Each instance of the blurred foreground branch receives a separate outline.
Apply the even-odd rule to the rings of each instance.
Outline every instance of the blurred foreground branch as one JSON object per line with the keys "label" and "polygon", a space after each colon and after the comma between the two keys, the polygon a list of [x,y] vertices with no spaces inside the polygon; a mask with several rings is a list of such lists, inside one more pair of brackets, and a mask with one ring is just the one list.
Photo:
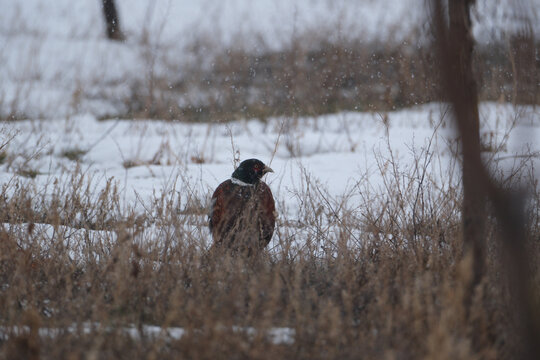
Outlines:
{"label": "blurred foreground branch", "polygon": [[463,166],[463,188],[464,194],[462,215],[464,243],[466,256],[472,252],[473,262],[473,279],[469,287],[465,305],[469,308],[476,287],[482,281],[484,269],[486,246],[485,242],[486,198],[490,199],[501,230],[501,235],[507,258],[505,266],[512,291],[511,297],[520,328],[523,341],[523,358],[540,358],[539,326],[534,314],[534,295],[527,253],[525,249],[526,239],[523,192],[505,190],[492,177],[482,162],[479,131],[478,96],[473,71],[473,51],[474,43],[471,31],[470,7],[474,4],[474,0],[448,0],[448,23],[445,19],[445,7],[441,0],[433,0],[433,17],[437,50],[441,71],[443,98],[451,103],[462,146]]}
{"label": "blurred foreground branch", "polygon": [[473,40],[470,32],[471,24],[469,9],[473,1],[469,0],[449,1],[449,26],[445,23],[441,0],[435,0],[434,17],[437,38],[438,54],[440,60],[443,84],[442,89],[443,97],[453,105],[454,115],[462,142],[463,162],[463,188],[464,194],[462,216],[465,251],[473,251],[473,276],[472,287],[478,285],[483,277],[485,252],[485,232],[486,210],[485,206],[486,188],[484,183],[490,180],[481,160],[478,105],[478,98],[475,80],[472,71]]}

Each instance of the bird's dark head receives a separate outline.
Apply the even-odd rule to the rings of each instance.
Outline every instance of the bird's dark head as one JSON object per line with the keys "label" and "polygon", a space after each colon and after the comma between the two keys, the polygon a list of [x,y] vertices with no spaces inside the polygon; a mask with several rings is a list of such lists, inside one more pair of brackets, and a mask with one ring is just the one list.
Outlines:
{"label": "bird's dark head", "polygon": [[273,172],[273,170],[258,159],[248,159],[241,162],[237,169],[232,173],[232,178],[236,179],[248,184],[255,184],[261,179],[263,175],[269,172]]}

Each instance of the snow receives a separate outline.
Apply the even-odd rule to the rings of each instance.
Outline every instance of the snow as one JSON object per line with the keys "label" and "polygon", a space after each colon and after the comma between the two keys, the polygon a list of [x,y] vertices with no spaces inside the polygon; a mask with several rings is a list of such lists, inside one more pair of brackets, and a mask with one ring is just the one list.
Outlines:
{"label": "snow", "polygon": [[[117,0],[121,25],[128,38],[125,44],[104,40],[104,23],[98,0],[58,0],[51,4],[38,0],[0,0],[0,79],[0,115],[6,116],[15,113],[23,117],[44,117],[51,118],[89,112],[99,118],[122,113],[132,88],[145,81],[148,76],[162,74],[174,80],[182,77],[183,63],[201,60],[192,58],[192,46],[197,43],[209,57],[214,52],[229,48],[244,48],[254,53],[286,48],[296,35],[306,33],[321,33],[332,39],[360,39],[365,42],[378,41],[397,44],[405,42],[414,46],[427,38],[420,34],[428,32],[428,7],[423,0],[360,1],[350,0],[255,0],[203,0],[199,1],[171,0],[141,1]],[[521,31],[517,23],[526,16],[531,31],[540,37],[540,0],[524,0],[512,11],[513,0],[496,1],[479,0],[474,16],[474,33],[478,42],[507,41],[508,31]],[[420,33],[413,30],[420,25]],[[86,95],[80,98],[81,90]]]}
{"label": "snow", "polygon": [[[429,179],[442,188],[457,180],[449,178],[447,169],[453,162],[451,142],[455,135],[444,105],[430,104],[424,106],[381,114],[375,113],[349,112],[310,118],[272,118],[263,123],[256,119],[219,124],[189,124],[177,122],[135,120],[116,120],[100,121],[90,114],[55,120],[30,120],[4,123],[4,133],[17,134],[5,149],[10,158],[0,168],[2,178],[34,184],[35,188],[42,189],[53,183],[69,183],[73,173],[82,172],[96,195],[111,181],[119,187],[123,209],[133,209],[139,213],[148,208],[155,194],[163,194],[176,199],[179,210],[187,206],[186,188],[203,203],[207,202],[217,185],[229,177],[234,169],[233,159],[239,155],[240,159],[259,158],[275,170],[265,177],[281,207],[280,215],[284,221],[298,221],[301,203],[300,195],[305,190],[307,180],[316,183],[334,199],[349,193],[354,197],[361,187],[371,188],[374,193],[380,193],[385,186],[384,177],[389,165],[395,162],[403,173],[414,169],[416,161],[424,151],[434,155],[428,165]],[[532,107],[515,108],[507,104],[487,103],[481,105],[482,139],[488,148],[502,148],[498,154],[485,153],[486,159],[494,156],[499,169],[509,168],[520,154],[540,152],[537,139],[540,134],[538,110]],[[33,180],[19,176],[21,169],[30,169],[38,174]],[[73,161],[64,154],[70,151],[81,151],[80,161]]]}
{"label": "snow", "polygon": [[[117,0],[121,24],[126,33],[140,38],[144,33],[166,43],[188,41],[203,33],[218,37],[217,42],[229,45],[247,37],[262,38],[262,43],[276,47],[283,46],[293,34],[326,26],[336,27],[341,36],[361,36],[366,39],[388,40],[389,35],[407,36],[414,26],[426,21],[428,6],[425,0],[392,0],[383,2],[371,0],[358,1],[352,0],[252,0],[203,0],[199,1],[179,0],[136,1]],[[87,0],[76,1],[60,0],[48,5],[39,0],[3,0],[0,32],[4,34],[46,34],[53,37],[83,39],[100,39],[104,29],[99,1]],[[533,30],[538,30],[539,2],[535,0],[524,0],[517,3],[511,0],[504,0],[496,3],[486,0],[478,0],[475,12],[475,34],[502,30],[529,15]]]}
{"label": "snow", "polygon": [[[123,111],[132,86],[151,72],[171,71],[160,65],[149,66],[147,55],[190,58],[185,46],[207,33],[219,47],[246,46],[253,51],[287,47],[293,33],[328,26],[333,34],[385,41],[390,37],[399,42],[418,23],[424,21],[426,8],[418,5],[422,0],[364,1],[285,0],[171,1],[118,1],[121,24],[129,40],[125,43],[106,41],[99,0],[59,0],[49,5],[37,0],[4,1],[0,15],[0,79],[0,112],[4,115],[14,112],[30,120],[3,123],[2,135],[5,140],[15,135],[4,150],[8,156],[0,168],[0,178],[3,182],[32,184],[35,189],[53,189],[49,184],[68,184],[74,173],[81,173],[96,195],[111,181],[119,187],[123,209],[143,213],[156,194],[167,194],[181,211],[190,200],[183,189],[188,188],[193,196],[204,204],[215,187],[233,172],[235,158],[260,158],[276,171],[265,177],[280,205],[281,221],[292,223],[300,221],[302,195],[310,182],[318,184],[334,200],[348,195],[357,202],[360,188],[376,193],[384,191],[384,177],[389,165],[396,160],[403,173],[415,167],[414,158],[427,151],[436,154],[429,165],[431,181],[443,188],[455,180],[446,170],[453,161],[450,144],[454,135],[444,115],[445,106],[434,104],[384,114],[347,112],[310,118],[271,118],[264,122],[254,119],[244,119],[229,123],[201,124],[137,120],[98,120]],[[482,105],[483,139],[489,146],[506,145],[496,161],[501,168],[511,166],[515,155],[537,151],[538,111],[533,108],[514,108],[508,105],[490,103]],[[517,13],[510,13],[508,4],[492,8],[489,2],[479,1],[474,28],[489,29],[478,34],[511,28],[512,21],[526,12],[534,19],[538,16],[538,0],[527,0]],[[506,142],[505,135],[517,116],[518,120]],[[36,173],[34,180],[20,175],[24,171]],[[492,14],[497,16],[481,18],[479,14]],[[70,154],[81,159],[77,162],[69,158]],[[79,91],[84,91],[87,96],[78,98]]]}
{"label": "snow", "polygon": [[[119,329],[134,340],[140,340],[141,337],[146,338],[168,340],[178,340],[187,335],[189,331],[180,327],[164,327],[149,325],[143,325],[139,327],[132,326]],[[113,330],[109,328],[104,328],[98,323],[84,323],[80,325],[74,324],[65,328],[40,328],[38,331],[39,336],[45,338],[54,338],[66,334],[81,334],[88,335],[97,332],[108,332]],[[281,327],[268,328],[266,332],[266,339],[273,344],[278,345],[282,344],[287,345],[293,344],[295,340],[295,330],[291,328]],[[19,335],[31,332],[30,328],[26,326],[9,328],[5,327],[0,327],[0,339],[5,339],[12,335]],[[236,326],[231,329],[222,328],[217,330],[224,332],[233,332],[239,334],[244,334],[247,338],[252,338],[256,336],[258,332],[254,327],[242,327]],[[194,332],[200,332],[204,330],[195,328]]]}

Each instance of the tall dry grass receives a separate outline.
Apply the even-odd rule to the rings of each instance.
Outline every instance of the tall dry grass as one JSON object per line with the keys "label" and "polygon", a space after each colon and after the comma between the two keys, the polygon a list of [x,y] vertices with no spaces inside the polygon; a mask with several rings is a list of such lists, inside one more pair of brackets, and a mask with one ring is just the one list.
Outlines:
{"label": "tall dry grass", "polygon": [[[168,57],[154,58],[154,62],[169,69],[165,76],[154,75],[146,83],[134,83],[130,95],[126,100],[126,117],[178,119],[185,121],[221,121],[242,118],[264,118],[282,115],[293,116],[325,114],[349,110],[372,111],[387,111],[442,100],[439,67],[435,57],[436,48],[432,40],[419,40],[419,30],[412,31],[407,40],[400,43],[354,39],[336,36],[335,29],[321,29],[294,34],[288,45],[279,50],[266,50],[264,43],[256,53],[240,45],[225,49],[219,44],[214,44],[211,39],[198,38],[184,51],[190,54],[189,61],[172,60]],[[540,66],[538,54],[539,44],[534,38],[524,41],[522,36],[514,36],[505,41],[493,41],[474,48],[474,68],[479,86],[479,100],[484,101],[502,101],[523,104],[538,104],[540,100],[537,83]],[[526,59],[527,67],[520,60]]]}
{"label": "tall dry grass", "polygon": [[[3,223],[0,232],[0,357],[5,358],[277,358],[515,358],[521,347],[512,303],[501,266],[503,256],[497,237],[498,227],[491,217],[487,225],[487,271],[467,309],[463,300],[472,278],[472,258],[463,256],[460,219],[461,189],[455,173],[443,173],[446,183],[436,181],[431,165],[436,154],[430,145],[414,154],[415,163],[404,168],[391,156],[377,155],[384,188],[375,188],[363,177],[344,196],[332,197],[313,175],[303,170],[301,185],[294,192],[300,210],[297,221],[280,217],[274,239],[262,257],[248,259],[226,253],[219,257],[207,258],[205,253],[210,241],[206,226],[206,194],[164,192],[156,195],[142,213],[123,205],[117,187],[111,182],[99,192],[94,190],[93,179],[78,168],[64,181],[49,184],[47,191],[14,180],[2,188],[0,214]],[[539,196],[535,192],[529,200],[529,254],[538,260]],[[534,182],[533,176],[523,170],[509,182]],[[178,195],[192,198],[189,206],[178,209]],[[272,333],[284,328],[288,336],[279,342]],[[183,337],[171,336],[166,332],[182,327]],[[163,329],[150,334],[146,329],[152,325]],[[531,169],[528,159],[524,159],[521,169]],[[277,207],[286,212],[285,203]]]}

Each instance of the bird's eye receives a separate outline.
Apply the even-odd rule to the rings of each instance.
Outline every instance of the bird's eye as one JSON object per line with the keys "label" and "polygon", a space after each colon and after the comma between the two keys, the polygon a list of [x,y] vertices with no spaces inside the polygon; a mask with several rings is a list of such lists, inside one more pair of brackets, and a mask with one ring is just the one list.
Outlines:
{"label": "bird's eye", "polygon": [[254,167],[254,171],[257,172],[260,170],[260,169],[259,165],[255,165]]}

